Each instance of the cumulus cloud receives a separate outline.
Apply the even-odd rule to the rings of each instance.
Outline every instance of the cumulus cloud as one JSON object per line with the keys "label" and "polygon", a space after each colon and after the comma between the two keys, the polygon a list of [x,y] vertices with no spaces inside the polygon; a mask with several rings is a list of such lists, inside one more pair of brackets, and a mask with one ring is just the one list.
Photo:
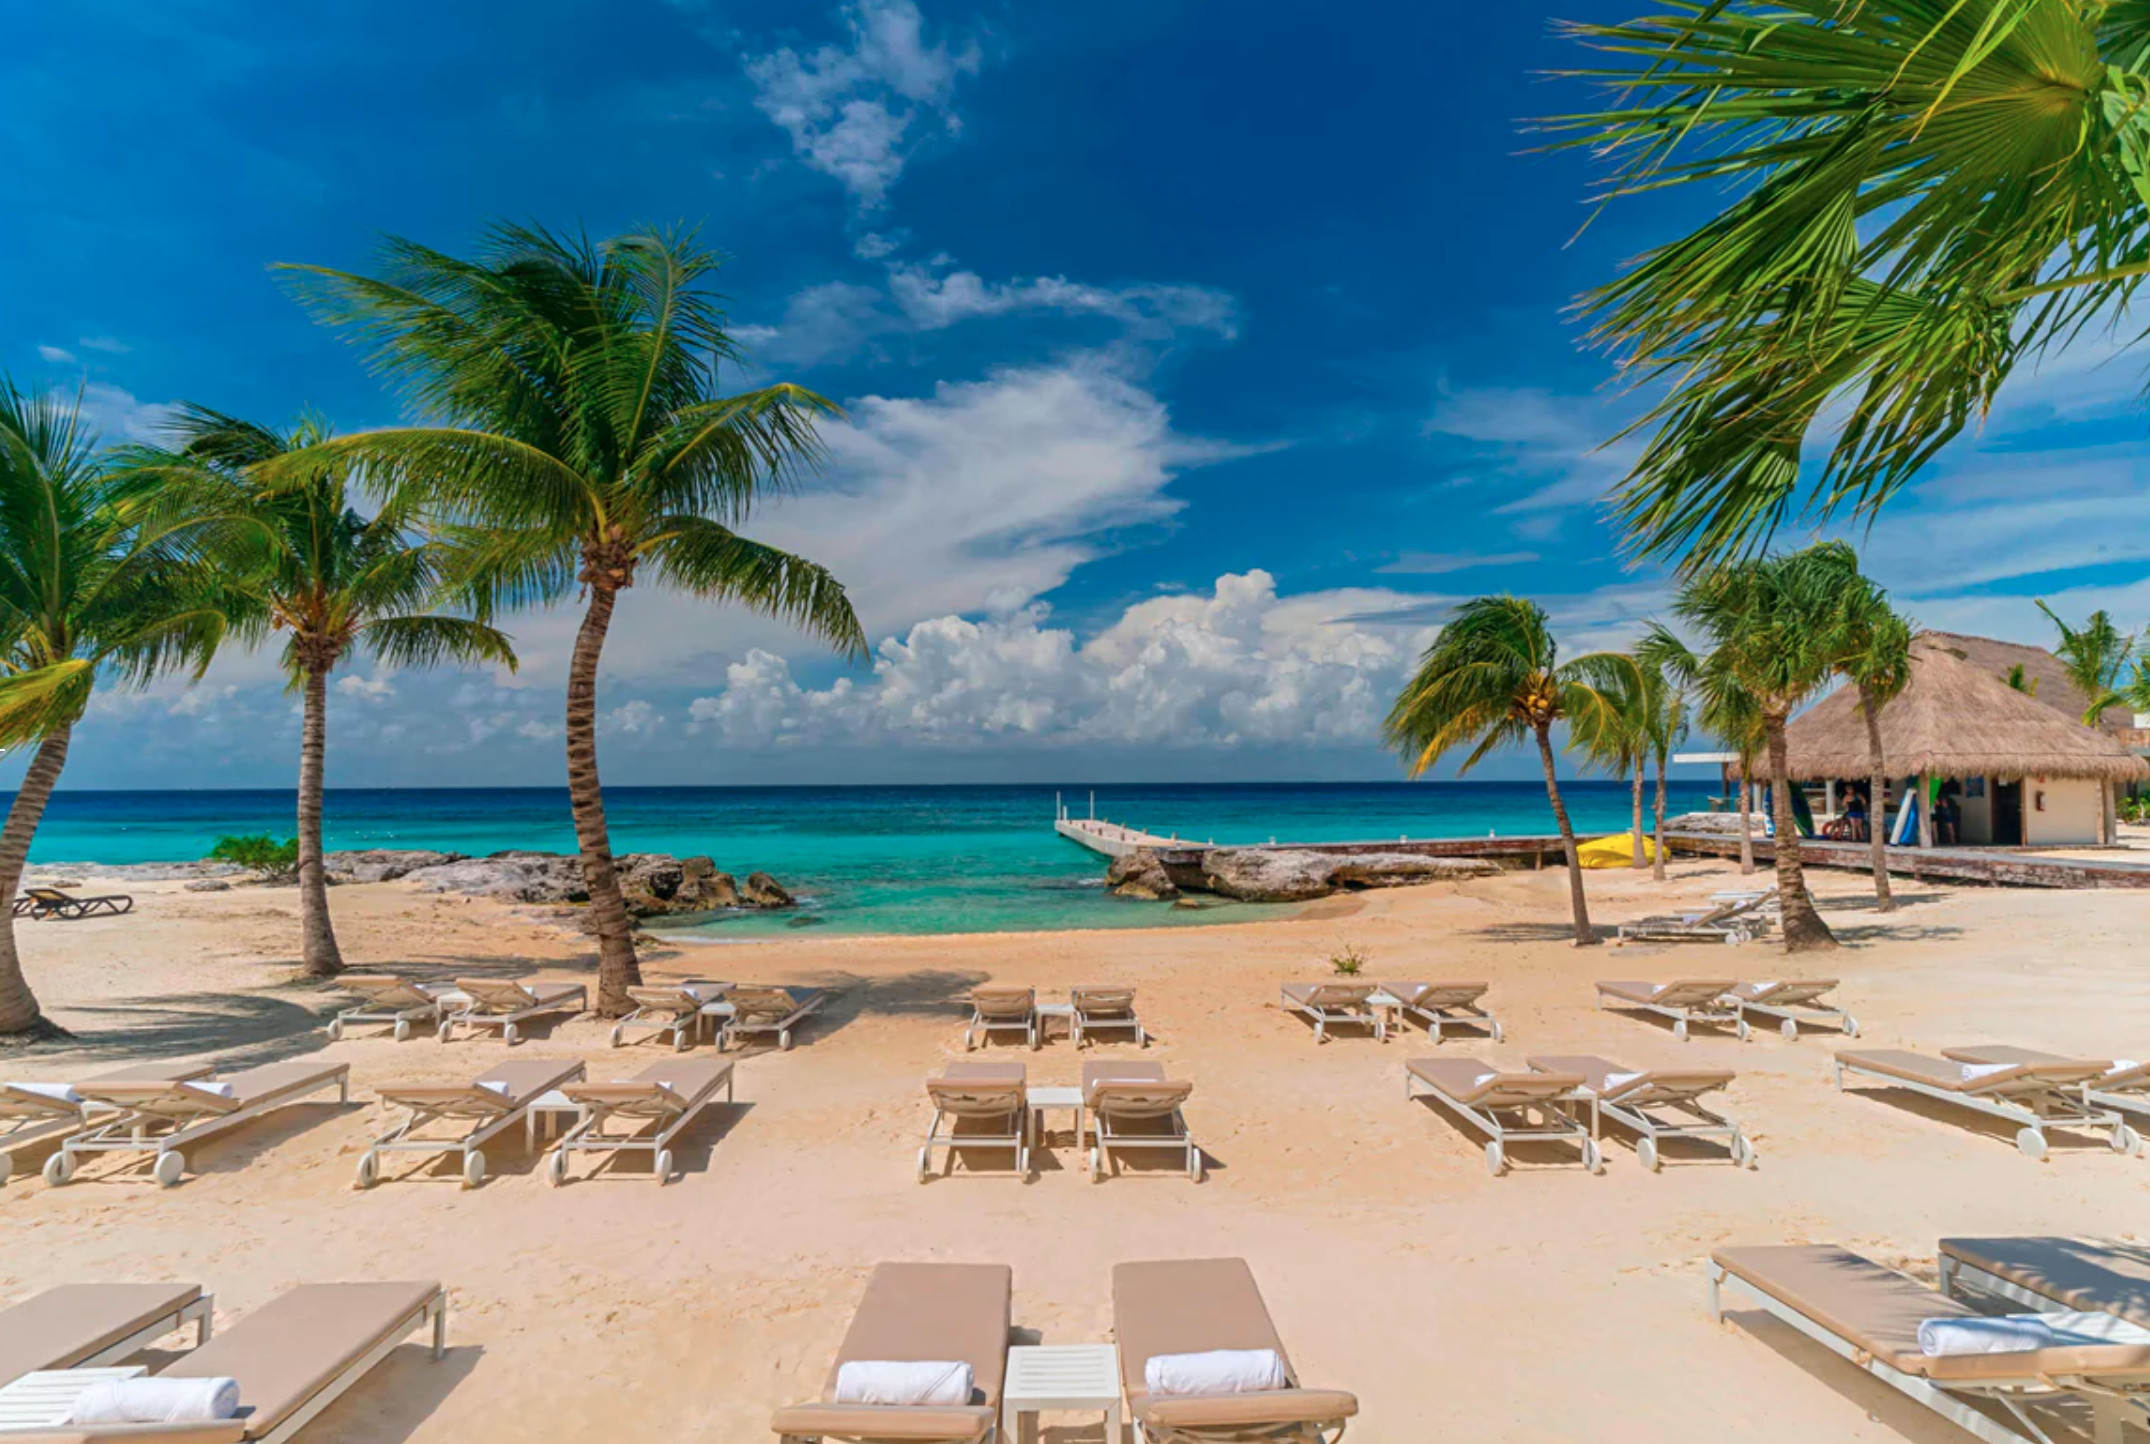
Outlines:
{"label": "cumulus cloud", "polygon": [[46,344],[39,344],[36,349],[41,359],[50,364],[72,364],[76,358],[74,353],[57,346]]}
{"label": "cumulus cloud", "polygon": [[[165,429],[177,412],[176,404],[143,402],[121,387],[92,381],[80,389],[80,407],[89,427],[107,443],[120,441],[155,442],[166,440]],[[73,403],[76,398],[74,390],[53,393],[65,403]]]}
{"label": "cumulus cloud", "polygon": [[604,730],[629,735],[646,735],[654,733],[664,726],[666,719],[649,701],[636,699],[611,709],[602,716],[601,723]]}
{"label": "cumulus cloud", "polygon": [[132,348],[117,338],[107,335],[80,337],[77,344],[84,348],[112,354],[127,354]]}
{"label": "cumulus cloud", "polygon": [[377,703],[393,698],[397,692],[392,678],[384,675],[363,676],[353,673],[341,677],[336,684],[337,692],[364,702]]}
{"label": "cumulus cloud", "polygon": [[976,43],[927,42],[923,18],[913,0],[857,0],[840,12],[849,40],[804,53],[784,48],[745,61],[758,108],[789,135],[794,151],[808,166],[840,181],[863,212],[879,209],[904,166],[920,127],[935,120],[948,135],[961,129],[952,101],[958,77],[978,71],[981,57]]}
{"label": "cumulus cloud", "polygon": [[1179,747],[1368,742],[1433,628],[1344,618],[1397,609],[1403,598],[1379,589],[1349,589],[1280,597],[1271,574],[1257,570],[1220,577],[1209,593],[1152,598],[1128,608],[1110,627],[1086,641],[1051,623],[1049,609],[1038,604],[978,620],[950,614],[921,622],[878,648],[871,681],[811,688],[798,683],[783,657],[758,649],[727,669],[725,689],[690,703],[691,725],[746,745],[899,742],[962,747],[989,740],[1034,745],[1109,744]]}

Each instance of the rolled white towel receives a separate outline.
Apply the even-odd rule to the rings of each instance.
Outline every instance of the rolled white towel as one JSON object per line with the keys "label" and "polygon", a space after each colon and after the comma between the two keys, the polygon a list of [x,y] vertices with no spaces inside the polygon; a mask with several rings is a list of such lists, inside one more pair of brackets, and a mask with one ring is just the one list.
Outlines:
{"label": "rolled white towel", "polygon": [[2019,1064],[1999,1063],[1997,1064],[1965,1064],[1961,1066],[1961,1077],[1964,1082],[1969,1083],[2008,1072],[2020,1066]]}
{"label": "rolled white towel", "polygon": [[235,1097],[235,1089],[229,1082],[195,1080],[186,1082],[183,1086],[198,1092],[219,1098],[228,1100]]}
{"label": "rolled white towel", "polygon": [[2115,1059],[2111,1061],[2111,1065],[2104,1076],[2111,1077],[2129,1072],[2141,1066],[2140,1060]]}
{"label": "rolled white towel", "polygon": [[199,1423],[233,1419],[240,1406],[239,1385],[229,1377],[174,1378],[139,1377],[104,1381],[90,1385],[75,1401],[67,1422],[78,1425]]}
{"label": "rolled white towel", "polygon": [[1475,1075],[1473,1081],[1473,1087],[1481,1087],[1501,1076],[1496,1072],[1486,1072]]}
{"label": "rolled white towel", "polygon": [[504,1082],[489,1080],[478,1080],[474,1086],[494,1093],[504,1098],[512,1097],[511,1086]]}
{"label": "rolled white towel", "polygon": [[1198,1353],[1150,1356],[1145,1362],[1144,1377],[1147,1392],[1157,1396],[1236,1394],[1281,1390],[1289,1387],[1289,1379],[1280,1356],[1274,1349],[1251,1350],[1217,1350]]}
{"label": "rolled white towel", "polygon": [[844,1404],[951,1407],[969,1405],[974,1390],[973,1371],[968,1363],[948,1361],[847,1361],[839,1367],[834,1402]]}
{"label": "rolled white towel", "polygon": [[31,1082],[11,1082],[4,1085],[11,1089],[70,1105],[80,1104],[82,1097],[72,1086],[64,1084]]}
{"label": "rolled white towel", "polygon": [[1922,1355],[1939,1357],[2029,1352],[2055,1346],[2054,1327],[2038,1314],[1986,1317],[1963,1317],[1928,1319],[1919,1324],[1917,1334]]}
{"label": "rolled white towel", "polygon": [[1603,1091],[1607,1093],[1616,1092],[1633,1082],[1647,1075],[1643,1072],[1617,1072],[1606,1074]]}

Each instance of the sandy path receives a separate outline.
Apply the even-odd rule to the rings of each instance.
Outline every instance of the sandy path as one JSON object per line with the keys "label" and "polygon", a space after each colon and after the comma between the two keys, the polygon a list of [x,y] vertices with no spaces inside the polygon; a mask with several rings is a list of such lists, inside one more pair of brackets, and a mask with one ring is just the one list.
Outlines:
{"label": "sandy path", "polygon": [[[466,1193],[443,1173],[350,1189],[375,1110],[303,1105],[199,1153],[200,1175],[172,1192],[105,1177],[53,1191],[33,1179],[0,1187],[0,1300],[71,1278],[187,1277],[215,1289],[227,1320],[302,1279],[439,1276],[453,1289],[452,1361],[436,1368],[412,1348],[308,1430],[309,1444],[472,1437],[765,1440],[772,1406],[813,1396],[869,1265],[880,1258],[991,1259],[1015,1265],[1017,1325],[1055,1343],[1106,1337],[1111,1263],[1122,1259],[1239,1253],[1251,1261],[1305,1379],[1361,1395],[1353,1439],[1618,1440],[1953,1440],[1965,1437],[1764,1322],[1717,1329],[1705,1319],[1699,1261],[1721,1241],[1828,1240],[1928,1264],[1942,1233],[2058,1232],[2127,1236],[2145,1224],[2150,1165],[2091,1144],[2033,1165],[2003,1138],[1828,1086],[1832,1037],[1674,1040],[1654,1024],[1593,1010],[1593,977],[1786,971],[1774,949],[1573,949],[1560,873],[1381,894],[1289,921],[1220,928],[920,939],[819,939],[667,951],[651,972],[840,984],[846,993],[792,1053],[750,1052],[738,1064],[739,1108],[716,1110],[680,1151],[686,1178],[660,1191],[638,1169],[553,1191],[518,1147],[495,1151],[493,1181]],[[1448,1052],[1514,1061],[1545,1051],[1738,1067],[1726,1106],[1762,1149],[1759,1172],[1693,1166],[1648,1176],[1617,1142],[1601,1178],[1561,1169],[1489,1178],[1477,1142],[1401,1092],[1402,1062],[1428,1045],[1342,1036],[1324,1047],[1273,1005],[1280,981],[1321,976],[1323,956],[1346,939],[1372,955],[1372,977],[1489,977],[1509,1044],[1448,1043]],[[361,1100],[379,1081],[476,1073],[500,1045],[356,1038],[330,1047],[314,1023],[333,996],[285,982],[296,937],[290,892],[187,893],[159,884],[131,918],[24,928],[34,979],[82,1046],[0,1062],[10,1073],[57,1079],[142,1053],[348,1059]],[[1910,907],[1886,919],[1861,906],[1857,877],[1819,877],[1849,947],[1828,962],[1873,1044],[1925,1047],[1994,1040],[2139,1058],[2150,1044],[2150,1001],[2136,958],[2150,896],[1908,888]],[[985,977],[1059,990],[1077,981],[1134,981],[1157,1042],[1150,1055],[1197,1084],[1188,1115],[1213,1162],[1208,1182],[1135,1175],[1091,1186],[1064,1143],[1028,1186],[988,1170],[917,1185],[912,1162],[927,1121],[920,1079],[960,1050],[962,991]],[[354,965],[570,974],[575,942],[496,907],[378,885],[337,890],[338,925]],[[1599,917],[1615,921],[1726,885],[1731,868],[1681,863],[1667,889],[1618,872],[1590,875]],[[587,1057],[595,1077],[626,1076],[657,1052],[610,1053],[601,1024],[583,1019],[529,1040],[518,1053]],[[1034,1083],[1074,1082],[1078,1055],[1061,1040],[1023,1059]],[[1071,1417],[1049,1440],[1096,1439]]]}

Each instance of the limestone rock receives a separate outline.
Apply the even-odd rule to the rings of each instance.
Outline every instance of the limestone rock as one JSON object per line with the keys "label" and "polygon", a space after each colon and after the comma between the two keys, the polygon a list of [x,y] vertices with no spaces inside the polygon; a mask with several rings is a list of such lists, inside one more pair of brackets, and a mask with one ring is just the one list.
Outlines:
{"label": "limestone rock", "polygon": [[1210,850],[1202,858],[1209,890],[1241,901],[1282,902],[1310,900],[1343,891],[1489,876],[1499,872],[1496,864],[1482,859],[1430,857],[1409,853],[1331,854],[1290,849],[1228,848]]}
{"label": "limestone rock", "polygon": [[190,892],[223,892],[231,890],[232,883],[219,879],[199,879],[183,884],[183,890]]}
{"label": "limestone rock", "polygon": [[1375,853],[1341,857],[1331,875],[1332,885],[1340,889],[1398,886],[1434,881],[1469,879],[1496,875],[1500,870],[1497,864],[1484,859],[1435,857],[1404,853]]}
{"label": "limestone rock", "polygon": [[1146,848],[1114,859],[1108,869],[1105,880],[1106,890],[1118,896],[1149,900],[1177,900],[1182,892],[1171,879],[1154,851]]}
{"label": "limestone rock", "polygon": [[397,880],[418,869],[436,867],[466,860],[465,855],[452,852],[411,849],[365,849],[328,852],[323,857],[328,874],[356,883],[370,883]]}
{"label": "limestone rock", "polygon": [[[742,886],[705,856],[678,858],[668,854],[626,854],[615,860],[624,901],[631,918],[643,918],[710,911],[741,906],[776,908],[795,905],[792,896],[767,873],[753,873]],[[589,897],[579,856],[513,850],[480,858],[461,858],[412,868],[402,876],[422,889],[533,904],[585,904]]]}
{"label": "limestone rock", "polygon": [[767,872],[755,871],[748,875],[739,890],[746,905],[765,908],[782,908],[794,906],[796,899]]}
{"label": "limestone rock", "polygon": [[589,900],[579,857],[536,852],[510,851],[479,858],[466,858],[408,871],[404,879],[427,891],[456,893],[523,903],[583,903]]}

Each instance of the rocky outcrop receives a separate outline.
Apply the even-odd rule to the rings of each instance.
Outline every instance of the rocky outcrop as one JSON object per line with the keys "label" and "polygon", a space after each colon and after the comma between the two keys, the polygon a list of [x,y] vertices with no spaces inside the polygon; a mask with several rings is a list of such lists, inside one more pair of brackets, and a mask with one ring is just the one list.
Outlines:
{"label": "rocky outcrop", "polygon": [[579,857],[537,852],[509,851],[478,858],[464,858],[408,871],[402,879],[428,892],[449,892],[529,904],[583,903],[589,900]]}
{"label": "rocky outcrop", "polygon": [[62,863],[38,868],[28,881],[30,885],[74,890],[85,886],[85,879],[126,882],[176,881],[200,878],[240,878],[248,875],[249,870],[232,863],[200,861],[196,862],[120,864]]}
{"label": "rocky outcrop", "polygon": [[[1737,836],[1740,830],[1740,814],[1732,811],[1681,814],[1667,819],[1665,830],[1669,833],[1681,832],[1717,835]],[[1752,813],[1750,817],[1750,830],[1759,835],[1765,827],[1766,819],[1763,813]]]}
{"label": "rocky outcrop", "polygon": [[198,879],[183,884],[182,891],[203,893],[231,891],[232,886],[230,882],[220,879]]}
{"label": "rocky outcrop", "polygon": [[775,879],[764,871],[751,872],[740,889],[740,894],[745,905],[760,908],[782,908],[795,906],[795,898]]}
{"label": "rocky outcrop", "polygon": [[[739,907],[780,908],[796,905],[790,893],[765,872],[752,873],[742,886],[705,856],[680,858],[667,854],[628,854],[616,859],[621,888],[630,916],[641,918],[710,911]],[[451,892],[527,904],[556,905],[588,902],[580,856],[517,851],[414,867],[402,875],[405,880],[429,892]]]}
{"label": "rocky outcrop", "polygon": [[1117,896],[1148,900],[1175,900],[1181,897],[1181,890],[1170,877],[1161,861],[1153,850],[1145,848],[1114,859],[1108,869],[1105,880],[1107,890]]}
{"label": "rocky outcrop", "polygon": [[397,880],[416,870],[443,866],[467,860],[465,855],[452,852],[410,849],[365,849],[327,852],[324,856],[325,869],[333,879],[354,883],[373,883]]}
{"label": "rocky outcrop", "polygon": [[1406,853],[1333,854],[1287,849],[1254,848],[1223,848],[1207,850],[1201,861],[1207,890],[1242,901],[1283,902],[1310,900],[1343,891],[1490,876],[1498,871],[1497,865],[1481,859],[1428,857]]}

